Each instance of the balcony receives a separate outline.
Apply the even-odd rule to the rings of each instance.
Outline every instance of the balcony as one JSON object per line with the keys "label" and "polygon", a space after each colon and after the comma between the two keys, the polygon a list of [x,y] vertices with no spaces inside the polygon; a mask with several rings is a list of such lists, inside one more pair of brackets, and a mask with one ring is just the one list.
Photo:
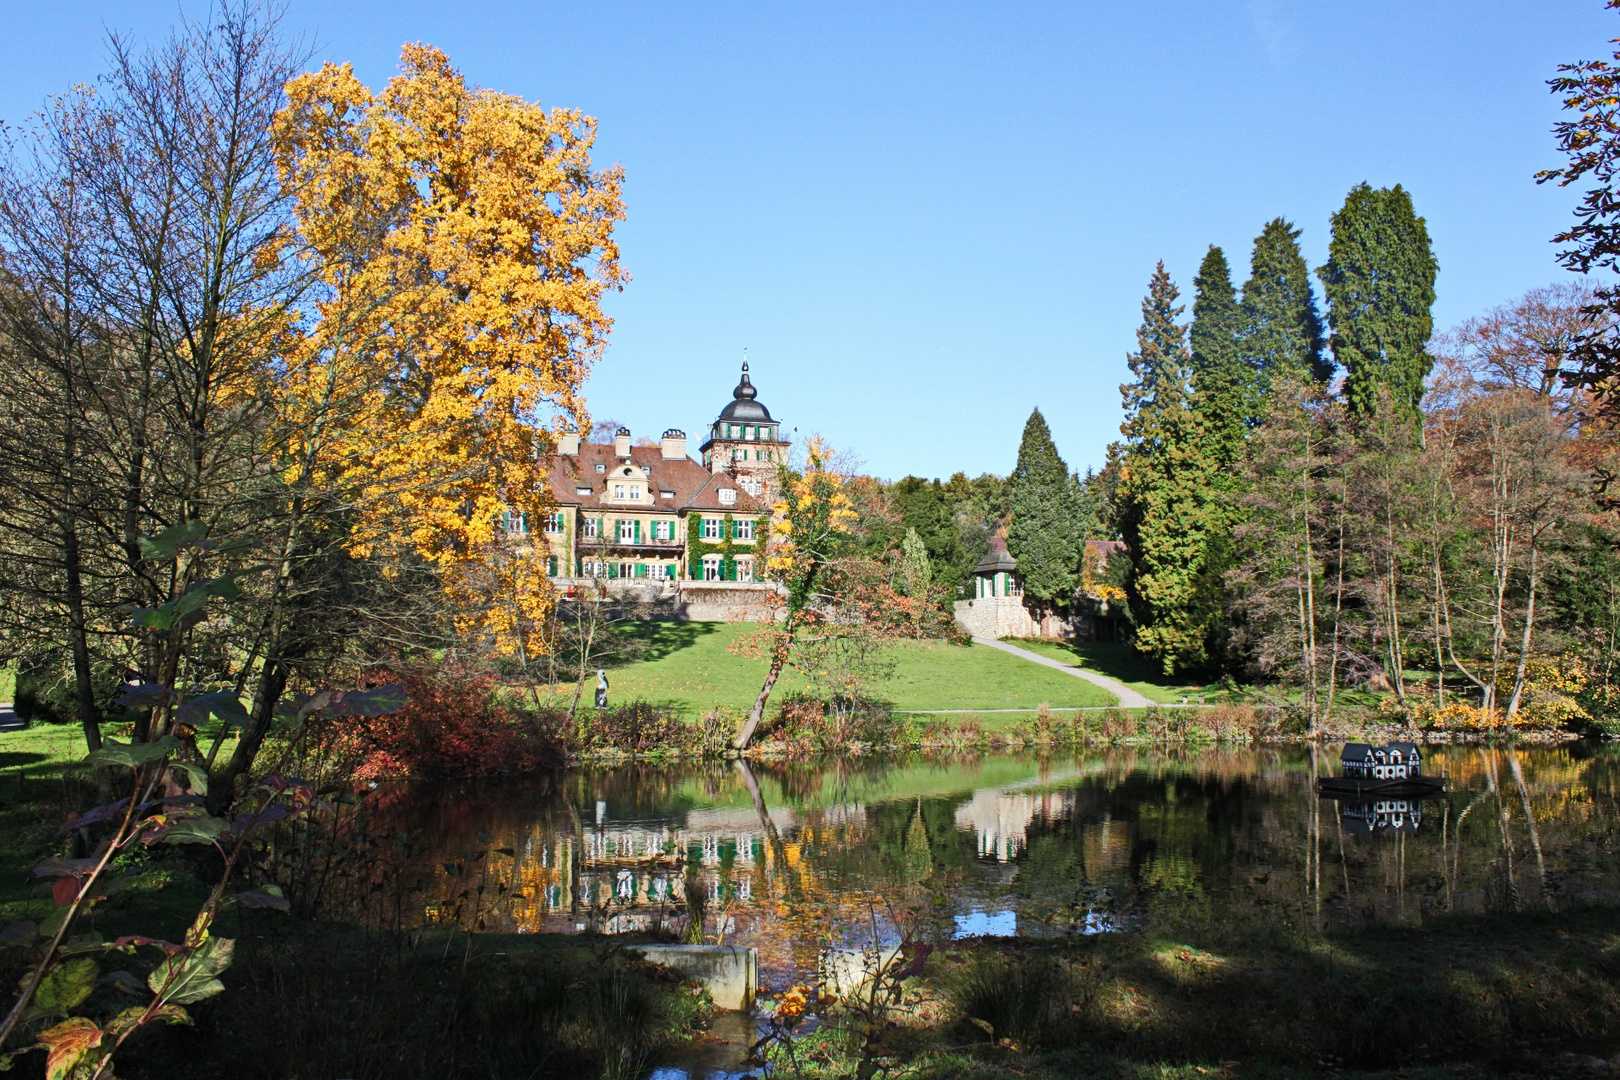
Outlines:
{"label": "balcony", "polygon": [[601,550],[605,549],[666,551],[678,550],[684,542],[677,539],[655,539],[644,537],[639,540],[620,540],[612,538],[579,536],[577,545],[582,549]]}

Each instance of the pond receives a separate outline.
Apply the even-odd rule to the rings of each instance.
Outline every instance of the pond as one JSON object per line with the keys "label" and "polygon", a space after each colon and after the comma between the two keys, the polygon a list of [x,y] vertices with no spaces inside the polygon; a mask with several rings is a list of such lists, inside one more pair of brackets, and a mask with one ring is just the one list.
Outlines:
{"label": "pond", "polygon": [[1295,747],[1171,752],[1123,749],[1072,756],[999,755],[587,769],[460,787],[401,785],[375,794],[374,830],[410,853],[399,869],[412,878],[413,921],[494,932],[679,931],[688,921],[688,897],[700,907],[706,941],[758,946],[763,980],[773,989],[812,979],[822,945],[970,935],[1050,936],[1139,927],[1151,930],[1211,920],[1328,930],[1371,922],[1416,925],[1445,913],[1521,910],[1620,899],[1620,746],[1577,743],[1547,748],[1432,747],[1423,772],[1447,778],[1445,794],[1417,803],[1347,804],[1317,797],[1313,778],[1338,772],[1337,752]]}

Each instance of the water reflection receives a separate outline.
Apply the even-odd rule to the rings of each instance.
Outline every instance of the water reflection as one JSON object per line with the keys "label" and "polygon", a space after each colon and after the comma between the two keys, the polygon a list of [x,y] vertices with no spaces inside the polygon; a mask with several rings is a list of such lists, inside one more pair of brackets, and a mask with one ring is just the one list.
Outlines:
{"label": "water reflection", "polygon": [[696,919],[706,939],[759,946],[764,976],[777,987],[813,971],[821,945],[917,935],[1051,935],[1215,919],[1327,928],[1372,920],[1413,924],[1450,911],[1510,910],[1617,898],[1617,747],[1578,745],[1546,749],[1432,748],[1426,771],[1447,776],[1447,791],[1434,799],[1340,803],[1317,798],[1312,782],[1328,771],[1330,757],[1304,748],[1209,751],[1191,756],[1119,750],[1067,759],[1027,756],[590,770],[446,790],[407,786],[379,795],[370,831],[413,837],[401,873],[423,889],[415,920],[493,931],[667,930],[680,935]]}

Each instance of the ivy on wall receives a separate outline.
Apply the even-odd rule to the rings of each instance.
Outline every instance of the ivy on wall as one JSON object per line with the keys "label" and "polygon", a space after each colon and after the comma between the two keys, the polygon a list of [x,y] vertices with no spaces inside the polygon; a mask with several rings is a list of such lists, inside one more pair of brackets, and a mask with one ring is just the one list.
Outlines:
{"label": "ivy on wall", "polygon": [[[702,564],[705,556],[716,554],[722,555],[722,580],[737,581],[735,555],[738,551],[735,541],[734,515],[728,513],[723,517],[722,540],[709,542],[700,537],[702,514],[688,520],[687,543],[689,577],[695,581],[702,580],[703,571]],[[740,549],[744,552],[762,554],[769,532],[770,522],[768,514],[753,518],[753,541]]]}

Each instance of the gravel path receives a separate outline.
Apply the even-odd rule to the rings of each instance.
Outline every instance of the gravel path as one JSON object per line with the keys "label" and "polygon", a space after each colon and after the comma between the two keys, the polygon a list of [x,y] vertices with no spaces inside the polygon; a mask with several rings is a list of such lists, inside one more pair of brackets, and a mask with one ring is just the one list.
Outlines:
{"label": "gravel path", "polygon": [[1158,705],[1145,696],[1115,679],[1063,663],[1059,661],[996,639],[975,636],[972,640],[976,643],[995,648],[1032,662],[1070,674],[1105,689],[1116,696],[1120,707],[1131,708],[1148,708]]}

